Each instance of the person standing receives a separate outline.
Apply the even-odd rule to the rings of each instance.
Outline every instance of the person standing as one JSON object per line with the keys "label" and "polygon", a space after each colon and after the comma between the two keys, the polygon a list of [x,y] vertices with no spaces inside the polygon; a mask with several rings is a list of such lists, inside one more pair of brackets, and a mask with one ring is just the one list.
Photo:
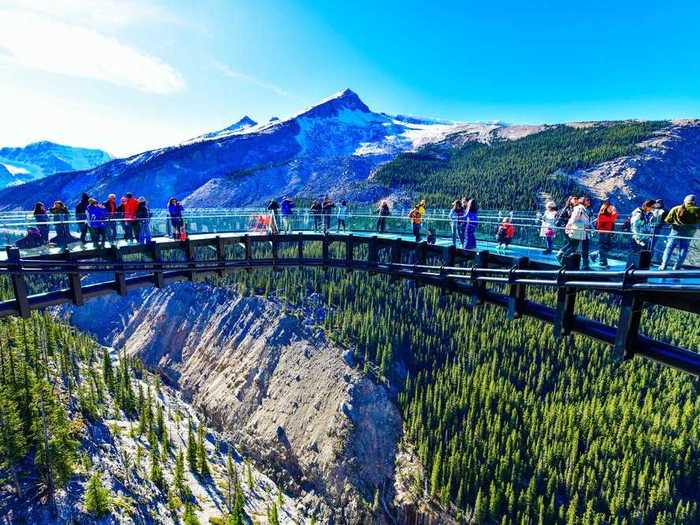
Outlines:
{"label": "person standing", "polygon": [[62,201],[55,201],[53,205],[49,210],[52,215],[56,234],[53,241],[60,247],[66,249],[69,243],[74,240],[70,234],[69,223],[68,225],[69,214],[69,210]]}
{"label": "person standing", "polygon": [[630,219],[630,230],[632,234],[631,248],[633,252],[638,252],[649,249],[650,244],[652,227],[651,220],[651,212],[655,202],[652,200],[646,200],[643,204],[632,212]]}
{"label": "person standing", "polygon": [[[665,206],[662,199],[656,199],[654,204],[650,213],[650,222],[652,233],[650,241],[649,251],[651,252],[652,259],[654,259],[655,252],[659,246],[663,246],[663,242],[659,238],[663,236],[665,225],[666,227],[665,219],[668,212],[665,210]],[[661,252],[663,253],[663,248],[661,248]]]}
{"label": "person standing", "polygon": [[478,205],[476,199],[472,198],[467,203],[465,207],[465,231],[463,245],[463,249],[476,249],[477,245],[476,236],[476,232],[478,224]]}
{"label": "person standing", "polygon": [[567,200],[565,206],[557,213],[556,222],[556,227],[564,229],[564,235],[565,239],[564,244],[560,250],[558,251],[556,256],[559,262],[563,265],[566,257],[573,253],[577,250],[579,244],[577,240],[571,238],[568,234],[566,230],[574,210],[578,203],[578,197],[570,196]]}
{"label": "person standing", "polygon": [[36,226],[39,231],[42,240],[42,244],[48,244],[49,229],[49,225],[47,212],[45,206],[42,202],[37,202],[33,212],[34,218],[36,222]]}
{"label": "person standing", "polygon": [[310,208],[311,213],[313,217],[314,225],[314,231],[319,231],[321,226],[321,221],[322,205],[320,199],[315,199]]}
{"label": "person standing", "polygon": [[555,201],[548,201],[545,205],[545,211],[539,216],[541,224],[539,236],[545,240],[546,248],[543,253],[545,255],[551,254],[553,250],[553,243],[556,233],[555,226],[556,228],[557,211]]}
{"label": "person standing", "polygon": [[271,220],[270,227],[271,233],[276,234],[279,232],[279,224],[280,226],[279,213],[280,205],[274,197],[268,202],[267,210],[271,212]]}
{"label": "person standing", "polygon": [[322,205],[323,221],[324,233],[326,233],[330,230],[330,226],[332,210],[335,206],[335,205],[328,195],[326,195],[323,200]]}
{"label": "person standing", "polygon": [[670,225],[671,229],[666,245],[659,270],[665,270],[676,247],[679,247],[679,252],[673,270],[681,270],[689,249],[691,240],[695,235],[699,223],[700,225],[700,209],[697,204],[695,195],[691,194],[685,197],[682,204],[674,207],[670,210],[665,218],[665,222]]}
{"label": "person standing", "polygon": [[347,231],[346,230],[346,220],[348,212],[348,206],[346,200],[342,200],[338,206],[337,213],[337,224],[336,231],[339,232],[342,225],[343,232]]}
{"label": "person standing", "polygon": [[286,196],[282,199],[281,206],[281,212],[284,232],[289,234],[292,230],[292,226],[291,224],[294,206],[294,202],[288,197]]}
{"label": "person standing", "polygon": [[76,205],[75,212],[78,223],[80,234],[80,243],[85,244],[87,240],[88,227],[86,211],[89,204],[90,196],[86,193],[82,193],[80,202]]}
{"label": "person standing", "polygon": [[151,242],[151,238],[150,219],[151,215],[145,197],[139,197],[137,204],[137,208],[135,216],[136,218],[136,222],[139,223],[138,231],[139,235],[138,240],[141,244],[147,244]]}
{"label": "person standing", "polygon": [[612,246],[612,237],[615,225],[618,215],[616,208],[612,205],[609,199],[606,199],[601,206],[595,222],[596,229],[598,233],[599,245],[599,265],[601,269],[608,269],[608,256]]}
{"label": "person standing", "polygon": [[116,202],[116,194],[109,194],[107,200],[102,204],[107,212],[106,233],[107,240],[111,243],[115,242],[117,237],[117,210],[118,206]]}
{"label": "person standing", "polygon": [[129,192],[125,194],[124,211],[124,221],[128,226],[131,231],[131,235],[127,238],[137,240],[140,239],[140,223],[137,219],[137,211],[139,207],[139,201],[134,197],[132,193]]}
{"label": "person standing", "polygon": [[[565,233],[568,239],[566,244],[559,253],[558,257],[562,265],[568,256],[576,252],[583,240],[587,238],[588,231],[590,228],[590,217],[584,204],[583,199],[579,200],[577,199],[566,226]],[[583,265],[587,267],[587,260]]]}
{"label": "person standing", "polygon": [[122,227],[124,234],[124,240],[128,242],[133,238],[133,231],[132,227],[131,222],[125,219],[125,210],[127,201],[126,197],[120,197],[120,203],[117,207],[116,215]]}
{"label": "person standing", "polygon": [[390,216],[390,211],[388,203],[385,201],[383,201],[377,211],[378,215],[376,226],[376,231],[380,233],[384,233],[386,225],[386,217]]}
{"label": "person standing", "polygon": [[515,228],[512,222],[512,216],[507,216],[503,218],[501,223],[498,228],[496,235],[496,239],[498,244],[496,250],[499,252],[503,252],[507,251],[510,244],[511,243],[515,233]]}
{"label": "person standing", "polygon": [[581,241],[581,254],[582,270],[586,271],[590,269],[590,260],[595,254],[590,253],[591,228],[593,221],[593,216],[592,203],[590,197],[584,196],[581,200],[581,204],[583,205],[586,216],[586,224],[587,224],[584,237]]}
{"label": "person standing", "polygon": [[183,215],[184,208],[180,202],[175,198],[171,197],[168,203],[168,212],[170,223],[172,227],[172,232],[173,238],[177,240],[181,238],[184,230]]}
{"label": "person standing", "polygon": [[88,224],[89,224],[91,240],[95,245],[99,244],[104,245],[106,238],[106,234],[105,230],[108,213],[105,207],[99,204],[96,199],[90,198],[86,209]]}
{"label": "person standing", "polygon": [[464,219],[465,213],[460,200],[455,200],[450,211],[448,216],[450,220],[452,235],[452,240],[453,246],[457,246],[457,242],[459,239],[459,245],[464,245]]}
{"label": "person standing", "polygon": [[413,233],[416,243],[420,242],[421,238],[421,225],[423,217],[423,213],[422,215],[420,209],[421,203],[416,204],[412,211],[408,214],[408,218],[411,220]]}

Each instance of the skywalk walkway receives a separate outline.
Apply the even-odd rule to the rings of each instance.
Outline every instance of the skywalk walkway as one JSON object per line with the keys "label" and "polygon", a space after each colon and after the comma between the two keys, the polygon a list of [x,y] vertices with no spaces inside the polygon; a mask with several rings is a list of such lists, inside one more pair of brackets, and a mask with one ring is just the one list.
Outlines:
{"label": "skywalk walkway", "polygon": [[[639,332],[643,311],[646,305],[661,305],[700,315],[700,270],[664,271],[651,270],[651,253],[641,252],[628,261],[615,260],[608,271],[580,271],[580,254],[570,255],[562,269],[553,257],[532,246],[512,245],[504,254],[493,251],[493,241],[481,238],[473,251],[455,248],[450,237],[438,236],[436,244],[416,240],[403,231],[379,233],[358,226],[351,232],[315,232],[295,223],[294,233],[278,234],[250,230],[250,220],[241,219],[237,225],[208,222],[206,232],[192,233],[194,221],[189,220],[190,233],[184,241],[160,235],[147,244],[122,241],[100,245],[76,243],[65,250],[53,246],[23,250],[9,246],[0,257],[0,274],[10,279],[14,298],[0,302],[0,316],[16,315],[27,317],[32,310],[63,304],[83,305],[88,300],[108,294],[126,295],[129,291],[145,287],[162,287],[177,281],[200,279],[209,275],[223,275],[228,272],[268,268],[279,270],[289,267],[343,268],[347,270],[387,275],[392,279],[408,279],[419,285],[433,285],[445,291],[468,295],[473,306],[492,304],[506,309],[510,320],[528,316],[552,324],[556,338],[580,333],[614,346],[617,356],[622,360],[642,356],[696,375],[700,375],[700,356],[695,349],[687,349],[650,338]],[[601,292],[616,298],[610,305],[618,310],[618,322],[612,326],[576,314],[577,295],[585,291]],[[532,288],[548,288],[557,291],[554,304],[539,303],[530,299]]]}

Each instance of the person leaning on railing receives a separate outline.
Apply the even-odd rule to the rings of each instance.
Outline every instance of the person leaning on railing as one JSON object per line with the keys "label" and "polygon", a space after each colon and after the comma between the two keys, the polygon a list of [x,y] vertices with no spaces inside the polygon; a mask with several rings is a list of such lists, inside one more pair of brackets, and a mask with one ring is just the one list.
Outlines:
{"label": "person leaning on railing", "polygon": [[49,211],[52,215],[56,234],[53,240],[59,247],[66,249],[69,243],[77,240],[71,236],[68,222],[69,216],[69,210],[62,201],[55,201]]}
{"label": "person leaning on railing", "polygon": [[292,216],[295,205],[292,199],[291,200],[288,196],[284,196],[281,203],[280,210],[281,211],[284,233],[290,233],[292,230]]}
{"label": "person leaning on railing", "polygon": [[655,201],[651,200],[646,200],[642,205],[633,211],[630,220],[630,230],[632,234],[632,240],[631,245],[633,252],[637,252],[648,249],[650,245],[651,235],[653,229],[652,218],[652,212]]}
{"label": "person leaning on railing", "polygon": [[88,227],[87,220],[86,210],[89,203],[89,195],[86,193],[82,193],[80,202],[76,205],[75,209],[76,219],[78,223],[80,234],[80,242],[84,244],[87,240]]}
{"label": "person leaning on railing", "polygon": [[671,230],[667,240],[661,264],[659,270],[665,270],[676,246],[679,250],[676,262],[674,266],[674,270],[680,270],[687,255],[689,250],[691,239],[695,234],[697,228],[700,221],[700,208],[698,208],[695,195],[686,195],[682,204],[674,207],[669,211],[664,221],[671,226]]}
{"label": "person leaning on railing", "polygon": [[48,217],[45,206],[42,202],[37,202],[34,209],[33,214],[36,222],[36,226],[40,233],[43,244],[48,244],[49,226],[48,221]]}
{"label": "person leaning on railing", "polygon": [[384,233],[386,225],[386,219],[390,214],[389,204],[385,201],[383,201],[377,211],[378,216],[376,224],[376,231],[380,233]]}

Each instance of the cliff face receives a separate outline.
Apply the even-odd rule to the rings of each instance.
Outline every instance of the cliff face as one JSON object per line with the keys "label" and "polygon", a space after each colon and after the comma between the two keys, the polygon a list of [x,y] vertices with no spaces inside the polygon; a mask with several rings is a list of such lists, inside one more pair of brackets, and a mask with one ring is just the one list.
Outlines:
{"label": "cliff face", "polygon": [[375,488],[388,489],[392,484],[397,443],[401,430],[401,420],[384,387],[376,385],[350,366],[343,357],[341,349],[329,343],[321,332],[309,326],[274,302],[256,297],[242,297],[230,290],[201,284],[184,283],[159,290],[148,290],[123,298],[111,297],[92,302],[84,307],[64,310],[63,314],[75,325],[95,335],[104,343],[140,356],[149,367],[158,369],[183,391],[213,425],[229,436],[247,453],[264,465],[295,494],[307,496],[307,505],[337,522],[359,522],[362,518],[361,499],[371,500]]}
{"label": "cliff face", "polygon": [[654,137],[640,144],[644,151],[636,155],[621,157],[586,170],[577,171],[572,175],[598,198],[611,197],[625,209],[631,209],[647,198],[663,198],[667,208],[679,203],[686,194],[700,192],[700,120],[687,120],[674,122],[671,126],[662,130]]}

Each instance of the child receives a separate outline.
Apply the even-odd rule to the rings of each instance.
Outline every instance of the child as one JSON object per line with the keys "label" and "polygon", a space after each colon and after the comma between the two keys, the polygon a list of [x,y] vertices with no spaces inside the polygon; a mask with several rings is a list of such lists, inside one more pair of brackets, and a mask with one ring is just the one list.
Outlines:
{"label": "child", "polygon": [[436,244],[436,236],[435,232],[433,228],[428,228],[427,241],[427,243],[432,245]]}
{"label": "child", "polygon": [[496,238],[498,245],[496,250],[504,252],[507,251],[508,247],[511,242],[513,238],[515,233],[515,229],[512,223],[512,219],[509,217],[504,217],[501,224],[499,226],[497,231]]}

